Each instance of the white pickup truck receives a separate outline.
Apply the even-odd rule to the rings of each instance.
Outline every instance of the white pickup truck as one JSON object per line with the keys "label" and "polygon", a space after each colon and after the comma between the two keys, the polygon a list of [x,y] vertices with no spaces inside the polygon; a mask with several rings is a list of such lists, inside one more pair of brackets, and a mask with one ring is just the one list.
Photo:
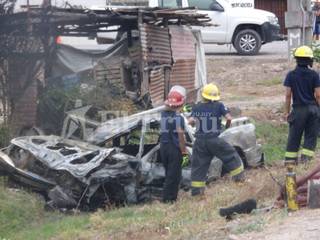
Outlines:
{"label": "white pickup truck", "polygon": [[232,44],[239,54],[244,55],[254,55],[258,53],[261,47],[261,45],[278,39],[280,27],[279,24],[278,19],[273,13],[266,11],[250,8],[232,7],[231,1],[225,0],[149,0],[149,7],[168,7],[172,8],[185,7],[196,7],[202,13],[208,14],[211,19],[213,24],[219,25],[215,27],[202,27],[201,30],[204,43],[221,44]]}

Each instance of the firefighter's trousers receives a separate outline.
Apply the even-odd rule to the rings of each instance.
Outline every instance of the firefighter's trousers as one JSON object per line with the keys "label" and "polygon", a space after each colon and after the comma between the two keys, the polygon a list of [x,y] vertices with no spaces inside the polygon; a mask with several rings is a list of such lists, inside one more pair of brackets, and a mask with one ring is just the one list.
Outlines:
{"label": "firefighter's trousers", "polygon": [[223,165],[223,169],[231,175],[236,180],[237,177],[243,177],[243,173],[244,169],[242,161],[236,150],[228,143],[222,139],[217,137],[203,137],[201,138],[197,138],[195,142],[193,147],[192,160],[191,183],[192,189],[192,195],[197,195],[203,193],[207,177],[208,172],[211,162],[214,157],[218,157],[222,161]]}
{"label": "firefighter's trousers", "polygon": [[172,143],[161,143],[160,148],[161,159],[165,169],[165,180],[163,190],[163,202],[171,202],[176,201],[178,193],[181,176],[182,168],[181,166],[182,158],[181,150]]}
{"label": "firefighter's trousers", "polygon": [[316,105],[308,105],[306,106],[300,106],[294,107],[290,114],[288,118],[289,128],[289,132],[287,146],[285,155],[285,159],[286,163],[293,162],[297,162],[299,153],[302,136],[304,135],[304,142],[301,151],[301,157],[313,158],[317,142],[317,136],[319,125],[319,107]]}

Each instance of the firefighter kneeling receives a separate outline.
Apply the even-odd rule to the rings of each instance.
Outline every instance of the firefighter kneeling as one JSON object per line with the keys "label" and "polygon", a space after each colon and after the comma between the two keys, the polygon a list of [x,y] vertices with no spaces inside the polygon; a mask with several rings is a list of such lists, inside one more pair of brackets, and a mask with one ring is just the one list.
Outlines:
{"label": "firefighter kneeling", "polygon": [[244,169],[242,161],[236,150],[228,143],[219,137],[222,129],[221,118],[225,117],[227,121],[226,128],[230,127],[231,121],[231,116],[228,110],[220,100],[220,92],[216,85],[212,84],[207,84],[202,91],[203,102],[193,107],[191,115],[189,119],[189,124],[196,126],[196,133],[195,135],[196,139],[193,148],[191,179],[192,192],[192,196],[204,194],[204,191],[208,170],[212,160],[216,155],[223,163],[223,169],[230,173],[234,181],[240,181],[244,180]]}

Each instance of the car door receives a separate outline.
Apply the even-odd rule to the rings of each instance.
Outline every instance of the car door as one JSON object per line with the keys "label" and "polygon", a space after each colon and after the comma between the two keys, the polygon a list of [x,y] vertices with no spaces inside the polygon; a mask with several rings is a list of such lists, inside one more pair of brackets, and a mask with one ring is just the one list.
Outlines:
{"label": "car door", "polygon": [[208,43],[225,43],[228,29],[227,22],[228,24],[227,13],[224,8],[218,1],[214,0],[188,0],[189,7],[195,7],[199,9],[199,13],[207,14],[211,19],[211,23],[219,26],[199,27],[193,27],[195,28],[200,29],[202,34],[203,40],[203,42]]}

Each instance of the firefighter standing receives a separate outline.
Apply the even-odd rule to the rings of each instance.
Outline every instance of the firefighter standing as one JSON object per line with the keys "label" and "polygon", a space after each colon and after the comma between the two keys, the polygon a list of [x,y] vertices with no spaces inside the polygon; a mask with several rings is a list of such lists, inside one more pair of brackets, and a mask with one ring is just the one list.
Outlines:
{"label": "firefighter standing", "polygon": [[161,126],[160,147],[160,151],[161,159],[163,163],[165,170],[165,179],[163,191],[163,202],[169,203],[176,201],[178,193],[181,176],[182,168],[189,163],[189,158],[186,149],[184,133],[184,120],[179,111],[183,106],[185,102],[186,91],[183,87],[179,86],[175,86],[169,91],[168,98],[165,102],[166,108],[161,114]]}
{"label": "firefighter standing", "polygon": [[192,192],[192,196],[204,194],[204,190],[208,171],[212,159],[216,156],[223,162],[223,169],[230,173],[234,181],[240,181],[244,179],[244,167],[241,158],[233,147],[221,138],[217,137],[220,135],[222,129],[221,118],[224,117],[227,119],[226,129],[231,125],[231,116],[228,110],[220,100],[220,92],[216,85],[212,84],[207,84],[202,91],[203,102],[200,103],[193,107],[189,123],[192,125],[196,125],[196,133],[195,135],[196,139],[193,147],[191,179]]}
{"label": "firefighter standing", "polygon": [[[319,75],[314,71],[310,69],[313,64],[313,51],[308,46],[301,46],[295,50],[294,54],[297,64],[296,68],[288,73],[284,82],[284,86],[286,87],[285,110],[286,118],[289,124],[289,130],[287,146],[285,156],[285,164],[295,163],[294,164],[298,162],[298,154],[303,133],[304,135],[304,140],[303,147],[301,151],[301,161],[305,162],[312,159],[314,155],[317,141],[317,136],[319,125],[319,114],[320,92],[320,82]],[[292,109],[290,113],[291,105],[292,100]]]}

